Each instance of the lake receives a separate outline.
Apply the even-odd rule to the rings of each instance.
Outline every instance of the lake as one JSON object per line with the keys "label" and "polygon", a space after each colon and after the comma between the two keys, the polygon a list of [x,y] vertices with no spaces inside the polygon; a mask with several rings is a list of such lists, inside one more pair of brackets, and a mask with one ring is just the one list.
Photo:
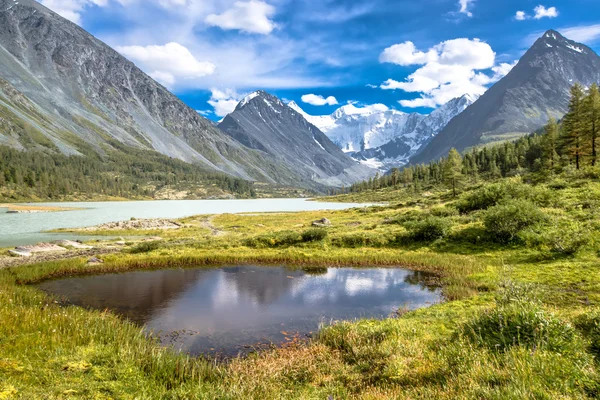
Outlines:
{"label": "lake", "polygon": [[77,208],[81,209],[76,210],[46,213],[16,214],[6,213],[6,209],[0,209],[0,248],[16,246],[61,239],[73,239],[91,240],[95,237],[59,233],[55,234],[43,232],[63,228],[77,228],[124,220],[128,220],[132,217],[139,218],[179,218],[201,214],[245,213],[262,212],[285,212],[344,209],[356,207],[365,207],[365,204],[333,203],[310,201],[306,199],[251,199],[249,200],[175,200],[153,201],[96,202],[37,203],[34,205]]}
{"label": "lake", "polygon": [[162,343],[194,355],[205,354],[232,356],[249,352],[258,344],[282,344],[298,337],[303,338],[317,331],[320,325],[339,320],[350,320],[360,318],[386,318],[399,309],[414,309],[431,305],[441,300],[441,289],[427,285],[428,274],[396,268],[324,268],[313,271],[280,267],[248,266],[233,267],[147,271],[70,278],[43,282],[37,287],[63,299],[70,304],[101,310],[109,309],[141,325],[160,338]]}

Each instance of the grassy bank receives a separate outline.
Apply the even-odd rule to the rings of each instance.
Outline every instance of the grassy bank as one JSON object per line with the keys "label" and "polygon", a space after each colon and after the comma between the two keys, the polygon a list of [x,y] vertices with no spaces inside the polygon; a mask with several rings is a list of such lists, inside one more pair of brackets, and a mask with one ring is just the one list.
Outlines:
{"label": "grassy bank", "polygon": [[[77,259],[0,270],[0,394],[0,398],[106,398],[157,399],[220,398],[302,399],[473,398],[594,398],[600,394],[597,358],[600,347],[600,231],[598,222],[600,183],[580,181],[567,184],[530,186],[513,179],[490,185],[477,185],[456,199],[443,189],[422,195],[400,189],[368,194],[368,200],[385,198],[392,205],[361,210],[243,215],[200,216],[184,219],[185,229],[143,233],[162,236],[161,241],[129,244],[123,252],[105,256],[103,264],[93,265]],[[302,266],[403,266],[438,274],[447,302],[381,321],[367,320],[339,323],[325,329],[309,344],[269,351],[222,365],[171,353],[143,336],[141,329],[109,313],[62,306],[27,284],[72,275],[170,267],[206,267],[236,263],[288,264]],[[327,228],[313,228],[310,222],[325,217],[333,223]]]}

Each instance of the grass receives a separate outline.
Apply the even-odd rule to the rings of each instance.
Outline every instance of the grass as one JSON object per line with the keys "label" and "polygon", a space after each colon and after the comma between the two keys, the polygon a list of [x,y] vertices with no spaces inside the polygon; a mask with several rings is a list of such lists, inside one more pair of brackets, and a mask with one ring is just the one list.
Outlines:
{"label": "grass", "polygon": [[[433,191],[424,198],[405,190],[365,193],[365,198],[388,197],[389,206],[338,211],[245,215],[223,214],[210,220],[222,236],[205,226],[206,216],[183,218],[184,229],[145,233],[163,237],[159,243],[134,244],[122,252],[105,256],[104,264],[88,265],[82,258],[0,270],[0,398],[241,399],[389,399],[453,399],[594,398],[600,395],[598,360],[600,344],[600,230],[597,207],[588,205],[600,196],[599,182],[572,182],[552,189],[556,201],[535,204],[548,217],[535,226],[519,226],[510,244],[497,243],[484,222],[485,211],[475,210],[459,214],[453,206],[469,196],[477,196],[477,186],[455,200],[445,191]],[[382,320],[340,322],[323,329],[310,343],[268,351],[224,364],[189,358],[162,348],[141,333],[141,329],[109,313],[62,306],[27,284],[67,276],[177,267],[209,268],[219,265],[252,263],[296,265],[305,269],[335,266],[401,266],[437,274],[447,302]],[[557,231],[585,232],[586,241],[560,245],[573,251],[555,251]],[[325,217],[332,221],[332,227],[313,229],[310,222]],[[416,227],[415,221],[430,221]]]}

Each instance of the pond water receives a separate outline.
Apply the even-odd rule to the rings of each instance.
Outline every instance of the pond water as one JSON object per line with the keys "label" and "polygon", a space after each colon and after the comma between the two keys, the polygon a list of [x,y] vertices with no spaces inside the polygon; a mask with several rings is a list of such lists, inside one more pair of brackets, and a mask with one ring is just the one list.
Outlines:
{"label": "pond water", "polygon": [[72,278],[43,282],[38,288],[60,297],[67,303],[95,309],[109,309],[145,327],[159,337],[164,345],[172,345],[177,349],[193,354],[216,354],[230,356],[248,352],[260,343],[281,344],[318,331],[320,324],[359,318],[386,318],[401,308],[414,309],[431,305],[441,300],[441,290],[426,283],[428,276],[423,273],[394,268],[325,268],[313,271],[294,269],[283,267],[236,266],[234,267],[145,271]]}
{"label": "pond water", "polygon": [[7,209],[0,207],[0,248],[16,246],[61,239],[75,239],[92,240],[89,236],[79,236],[61,233],[53,234],[43,232],[63,228],[77,228],[131,219],[131,217],[140,218],[179,218],[201,214],[245,213],[262,212],[284,212],[343,209],[368,206],[364,204],[316,202],[304,199],[251,199],[247,200],[176,200],[152,201],[96,202],[37,203],[35,205],[80,208],[76,210],[46,213],[16,214],[6,213]]}

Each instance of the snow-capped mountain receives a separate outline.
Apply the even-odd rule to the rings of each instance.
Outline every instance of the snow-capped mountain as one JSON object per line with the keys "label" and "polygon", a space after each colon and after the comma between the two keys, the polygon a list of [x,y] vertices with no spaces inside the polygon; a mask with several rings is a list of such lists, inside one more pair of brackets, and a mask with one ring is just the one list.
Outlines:
{"label": "snow-capped mountain", "polygon": [[515,67],[502,79],[495,84],[472,105],[446,126],[433,140],[411,159],[411,163],[424,163],[445,156],[452,146],[460,151],[473,146],[509,140],[534,132],[545,124],[551,116],[560,120],[567,111],[570,97],[569,90],[574,83],[578,82],[584,86],[588,86],[595,82],[600,82],[600,57],[589,47],[566,38],[556,31],[550,30],[543,34],[523,56]]}
{"label": "snow-capped mountain", "polygon": [[351,104],[343,106],[330,115],[320,116],[314,116],[307,114],[296,102],[291,102],[287,105],[300,113],[311,123],[319,128],[333,142],[345,152],[365,164],[382,169],[388,169],[392,167],[404,165],[421,147],[425,145],[455,117],[476,100],[477,96],[465,94],[461,97],[454,99],[427,115],[416,113],[406,113],[395,110],[391,110],[383,104],[377,104],[361,108]]}
{"label": "snow-capped mountain", "polygon": [[257,91],[247,96],[239,103],[234,111],[228,115],[219,123],[218,128],[237,141],[249,148],[262,152],[288,167],[289,175],[297,177],[304,186],[318,187],[314,185],[334,186],[338,187],[366,179],[374,175],[376,171],[361,164],[344,153],[321,132],[315,125],[310,123],[298,112],[285,105],[279,98],[263,91]]}

